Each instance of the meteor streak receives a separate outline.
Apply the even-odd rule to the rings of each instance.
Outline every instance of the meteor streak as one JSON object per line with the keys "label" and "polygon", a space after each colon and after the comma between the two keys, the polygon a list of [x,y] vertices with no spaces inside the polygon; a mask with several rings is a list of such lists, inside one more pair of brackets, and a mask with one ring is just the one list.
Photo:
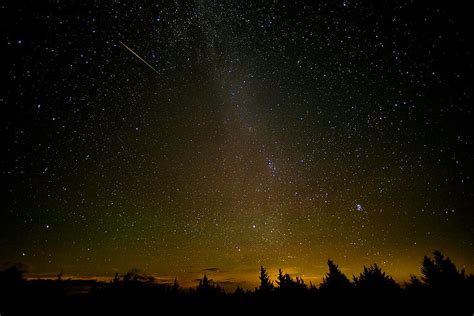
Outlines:
{"label": "meteor streak", "polygon": [[143,62],[150,68],[155,72],[158,74],[160,73],[152,66],[146,61],[141,57],[125,44],[123,42],[119,41],[119,43],[132,53]]}

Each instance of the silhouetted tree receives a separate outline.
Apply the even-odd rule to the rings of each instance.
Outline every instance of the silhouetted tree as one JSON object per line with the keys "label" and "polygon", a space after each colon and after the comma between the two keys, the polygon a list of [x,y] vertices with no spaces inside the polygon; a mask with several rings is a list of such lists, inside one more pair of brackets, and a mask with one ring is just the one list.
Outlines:
{"label": "silhouetted tree", "polygon": [[213,280],[208,279],[207,274],[206,276],[205,274],[203,278],[199,280],[199,283],[196,289],[197,292],[203,294],[209,295],[214,294],[218,294],[222,292],[221,288],[212,281]]}
{"label": "silhouetted tree", "polygon": [[421,290],[426,287],[425,286],[421,280],[415,276],[411,275],[410,277],[410,281],[405,283],[405,288],[408,290],[413,291],[417,291]]}
{"label": "silhouetted tree", "polygon": [[260,278],[260,285],[257,290],[260,292],[267,293],[273,291],[274,287],[273,285],[273,281],[271,281],[270,277],[269,277],[267,272],[263,266],[261,266],[259,280]]}
{"label": "silhouetted tree", "polygon": [[279,269],[279,274],[276,282],[280,290],[281,289],[286,287],[287,280],[287,276],[289,279],[289,275],[287,274],[283,275],[282,271],[283,270]]}
{"label": "silhouetted tree", "polygon": [[207,275],[205,274],[202,279],[199,280],[198,290],[200,288],[207,288],[211,286],[208,277],[207,279]]}
{"label": "silhouetted tree", "polygon": [[175,293],[179,293],[180,286],[179,285],[177,278],[176,279],[175,277],[174,282],[171,288],[171,292],[177,294]]}
{"label": "silhouetted tree", "polygon": [[297,289],[306,290],[307,288],[307,286],[304,281],[302,277],[296,277],[296,281],[294,282],[296,290]]}
{"label": "silhouetted tree", "polygon": [[424,257],[421,270],[423,276],[421,278],[428,288],[435,289],[449,289],[462,287],[464,282],[466,279],[464,270],[458,271],[454,263],[447,256],[446,259],[440,251],[433,251],[433,259],[426,256]]}
{"label": "silhouetted tree", "polygon": [[281,269],[279,269],[278,281],[277,279],[276,283],[277,283],[279,287],[278,289],[283,292],[293,292],[297,291],[306,290],[307,286],[302,278],[296,277],[296,281],[295,279],[294,281],[288,273],[283,274]]}
{"label": "silhouetted tree", "polygon": [[350,281],[340,270],[337,265],[332,260],[328,260],[327,265],[328,263],[329,271],[323,279],[320,289],[324,291],[329,290],[345,290],[349,289],[353,286]]}
{"label": "silhouetted tree", "polygon": [[113,284],[118,284],[120,280],[118,272],[116,272],[112,281]]}
{"label": "silhouetted tree", "polygon": [[380,268],[375,264],[367,268],[364,265],[364,270],[359,277],[354,277],[354,283],[357,288],[367,290],[375,290],[388,291],[397,290],[400,288],[398,284]]}
{"label": "silhouetted tree", "polygon": [[241,297],[245,295],[245,291],[239,286],[237,286],[234,292],[234,295],[237,296]]}

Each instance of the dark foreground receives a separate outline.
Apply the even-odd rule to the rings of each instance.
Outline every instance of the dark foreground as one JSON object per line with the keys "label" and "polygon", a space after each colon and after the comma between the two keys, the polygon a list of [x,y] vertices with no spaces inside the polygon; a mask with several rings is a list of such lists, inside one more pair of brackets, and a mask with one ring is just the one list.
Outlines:
{"label": "dark foreground", "polygon": [[139,286],[95,288],[92,292],[63,295],[60,286],[40,287],[33,285],[24,290],[2,293],[1,306],[1,315],[104,315],[125,314],[129,315],[202,314],[224,315],[231,314],[251,315],[255,314],[268,315],[274,314],[303,315],[459,315],[473,315],[473,292],[437,292],[429,291],[419,292],[401,291],[390,293],[356,290],[345,292],[323,293],[319,292],[289,293],[276,292],[272,293],[258,293],[206,294],[193,291],[171,292],[159,287],[143,287]]}
{"label": "dark foreground", "polygon": [[328,261],[328,272],[318,287],[312,284],[307,285],[302,278],[294,278],[280,270],[277,280],[271,280],[265,268],[261,267],[259,276],[260,284],[254,291],[244,291],[239,287],[233,292],[227,292],[204,275],[195,289],[182,289],[176,280],[173,284],[160,284],[152,277],[141,274],[136,270],[132,270],[122,276],[117,275],[109,282],[103,282],[76,280],[62,280],[61,275],[55,280],[26,280],[23,276],[25,270],[21,264],[11,265],[0,271],[0,316],[17,315],[178,315],[185,314],[208,315],[273,315],[441,315],[474,315],[474,276],[458,270],[450,259],[435,250],[433,258],[425,257],[422,264],[420,278],[412,277],[410,281],[401,286],[375,264],[369,267],[364,267],[363,271],[351,281],[345,276],[334,262]]}

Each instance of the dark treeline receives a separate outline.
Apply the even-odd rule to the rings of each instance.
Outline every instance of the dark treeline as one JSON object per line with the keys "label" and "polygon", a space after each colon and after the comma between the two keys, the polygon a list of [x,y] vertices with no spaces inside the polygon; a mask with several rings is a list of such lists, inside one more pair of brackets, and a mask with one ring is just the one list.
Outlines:
{"label": "dark treeline", "polygon": [[188,312],[214,314],[290,313],[299,312],[312,315],[339,314],[419,314],[474,315],[474,275],[466,275],[465,270],[458,270],[453,262],[437,250],[432,257],[424,257],[421,268],[421,277],[411,276],[410,280],[401,285],[375,264],[364,268],[360,274],[349,279],[332,260],[328,260],[328,271],[319,286],[306,282],[300,277],[294,278],[280,269],[276,280],[272,281],[263,265],[260,269],[259,284],[254,291],[244,290],[238,286],[233,292],[227,292],[218,284],[204,275],[195,288],[181,288],[176,280],[171,284],[159,284],[153,277],[145,275],[134,269],[121,276],[117,275],[109,282],[102,282],[78,280],[64,280],[59,274],[56,280],[27,280],[23,277],[26,271],[24,264],[7,265],[0,273],[0,315],[9,315],[45,312],[49,314],[99,314],[136,313],[160,314],[166,311],[178,313]]}

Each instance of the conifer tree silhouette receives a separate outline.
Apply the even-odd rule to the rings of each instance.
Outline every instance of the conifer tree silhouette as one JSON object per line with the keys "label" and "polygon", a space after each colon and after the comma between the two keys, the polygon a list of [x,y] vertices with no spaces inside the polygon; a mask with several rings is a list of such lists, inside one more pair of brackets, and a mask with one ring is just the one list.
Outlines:
{"label": "conifer tree silhouette", "polygon": [[447,289],[460,288],[465,280],[466,278],[464,270],[458,271],[454,263],[447,256],[446,259],[440,251],[433,251],[433,259],[425,256],[423,260],[421,271],[423,275],[421,279],[428,288],[435,289]]}
{"label": "conifer tree silhouette", "polygon": [[199,283],[196,289],[199,293],[207,295],[213,295],[218,294],[222,292],[220,286],[216,285],[212,280],[208,279],[207,275],[205,274],[202,279],[199,280]]}
{"label": "conifer tree silhouette", "polygon": [[261,266],[260,270],[260,274],[259,278],[260,282],[260,286],[256,289],[259,291],[263,293],[267,293],[273,291],[274,287],[273,285],[273,281],[271,281],[270,277],[269,277],[267,272],[263,266]]}
{"label": "conifer tree silhouette", "polygon": [[171,288],[171,293],[175,294],[179,293],[180,287],[179,283],[178,282],[177,277],[176,279],[175,277],[174,282]]}
{"label": "conifer tree silhouette", "polygon": [[237,286],[234,292],[234,295],[237,296],[241,297],[241,296],[245,295],[245,291],[239,286]]}
{"label": "conifer tree silhouette", "polygon": [[352,285],[350,281],[340,270],[337,265],[332,260],[328,260],[327,265],[328,263],[329,271],[323,279],[320,289],[324,291],[329,290],[333,291],[334,290],[346,290],[352,288]]}
{"label": "conifer tree silhouette", "polygon": [[401,287],[394,281],[392,277],[388,276],[381,268],[375,264],[369,267],[364,266],[364,270],[359,277],[354,277],[354,283],[357,289],[370,290],[390,291],[397,290]]}
{"label": "conifer tree silhouette", "polygon": [[283,274],[281,269],[279,269],[278,281],[277,279],[276,283],[277,283],[279,287],[279,291],[284,292],[292,292],[305,290],[307,289],[307,285],[305,284],[303,279],[299,277],[296,277],[296,281],[295,279],[294,281],[288,273]]}
{"label": "conifer tree silhouette", "polygon": [[417,277],[413,275],[411,275],[409,281],[405,283],[405,288],[410,291],[419,291],[425,288],[425,284]]}

